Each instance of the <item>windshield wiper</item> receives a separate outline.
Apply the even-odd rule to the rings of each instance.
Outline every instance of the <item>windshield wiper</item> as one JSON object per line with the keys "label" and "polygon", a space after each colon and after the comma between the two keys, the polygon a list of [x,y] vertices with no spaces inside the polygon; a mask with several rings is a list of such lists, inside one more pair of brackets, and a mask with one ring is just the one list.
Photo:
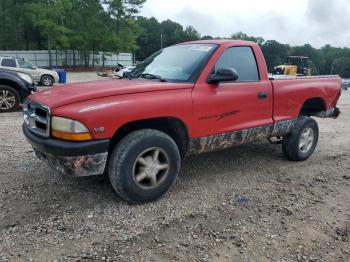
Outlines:
{"label": "windshield wiper", "polygon": [[142,73],[140,77],[147,79],[157,79],[161,81],[162,82],[167,82],[167,80],[158,75],[149,73]]}

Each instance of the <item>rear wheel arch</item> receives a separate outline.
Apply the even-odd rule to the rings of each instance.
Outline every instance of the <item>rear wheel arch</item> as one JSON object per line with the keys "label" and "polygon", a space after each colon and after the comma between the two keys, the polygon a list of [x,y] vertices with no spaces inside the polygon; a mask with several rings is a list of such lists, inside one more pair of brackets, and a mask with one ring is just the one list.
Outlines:
{"label": "rear wheel arch", "polygon": [[120,127],[115,133],[111,141],[109,148],[109,153],[111,153],[116,145],[126,136],[130,133],[137,130],[144,129],[152,129],[160,131],[170,136],[174,140],[178,147],[182,158],[185,156],[188,149],[189,143],[189,135],[187,127],[185,123],[181,120],[177,118],[173,117],[162,117],[158,118],[155,118],[139,120],[127,123]]}
{"label": "rear wheel arch", "polygon": [[312,116],[323,111],[326,111],[326,104],[324,100],[320,97],[314,97],[306,100],[305,101],[302,106],[300,110],[300,116]]}

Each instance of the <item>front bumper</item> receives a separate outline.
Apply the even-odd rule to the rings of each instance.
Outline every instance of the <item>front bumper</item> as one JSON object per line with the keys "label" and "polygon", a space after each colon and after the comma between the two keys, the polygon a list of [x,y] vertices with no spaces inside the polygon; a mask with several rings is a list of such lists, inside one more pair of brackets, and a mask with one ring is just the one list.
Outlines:
{"label": "front bumper", "polygon": [[37,87],[34,81],[32,84],[27,84],[27,88],[32,94],[32,92],[36,92],[37,91]]}
{"label": "front bumper", "polygon": [[37,87],[34,82],[31,84],[27,83],[25,84],[25,88],[24,88],[20,90],[21,96],[21,102],[25,102],[24,101],[28,96],[37,91]]}
{"label": "front bumper", "polygon": [[59,75],[54,75],[53,78],[54,76],[54,81],[55,83],[59,83]]}
{"label": "front bumper", "polygon": [[86,142],[71,142],[50,138],[42,138],[33,134],[24,123],[23,125],[23,132],[25,136],[34,149],[35,152],[38,158],[47,163],[54,169],[62,173],[73,176],[87,176],[100,175],[104,173],[106,167],[110,140],[98,140]]}

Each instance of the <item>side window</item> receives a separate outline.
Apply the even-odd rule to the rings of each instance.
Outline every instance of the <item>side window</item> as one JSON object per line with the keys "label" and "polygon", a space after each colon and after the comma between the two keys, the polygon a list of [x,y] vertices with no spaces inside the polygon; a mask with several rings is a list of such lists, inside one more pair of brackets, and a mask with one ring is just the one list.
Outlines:
{"label": "side window", "polygon": [[17,67],[16,62],[14,59],[3,58],[1,64],[1,66],[8,67]]}
{"label": "side window", "polygon": [[215,73],[218,68],[232,68],[236,70],[239,76],[238,81],[259,81],[260,78],[256,61],[253,51],[250,47],[234,47],[226,49],[222,55],[215,66]]}
{"label": "side window", "polygon": [[33,69],[33,65],[30,63],[22,59],[18,60],[17,59],[18,65],[19,67],[25,69]]}

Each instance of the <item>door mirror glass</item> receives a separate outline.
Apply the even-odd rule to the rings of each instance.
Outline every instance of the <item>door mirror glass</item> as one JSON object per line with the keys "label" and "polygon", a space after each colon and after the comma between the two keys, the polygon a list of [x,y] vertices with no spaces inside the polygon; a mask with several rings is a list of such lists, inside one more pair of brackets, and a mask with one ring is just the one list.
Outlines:
{"label": "door mirror glass", "polygon": [[239,77],[237,72],[235,69],[231,68],[221,68],[217,69],[215,74],[209,76],[207,82],[210,83],[217,83],[221,82],[234,81],[238,80]]}

